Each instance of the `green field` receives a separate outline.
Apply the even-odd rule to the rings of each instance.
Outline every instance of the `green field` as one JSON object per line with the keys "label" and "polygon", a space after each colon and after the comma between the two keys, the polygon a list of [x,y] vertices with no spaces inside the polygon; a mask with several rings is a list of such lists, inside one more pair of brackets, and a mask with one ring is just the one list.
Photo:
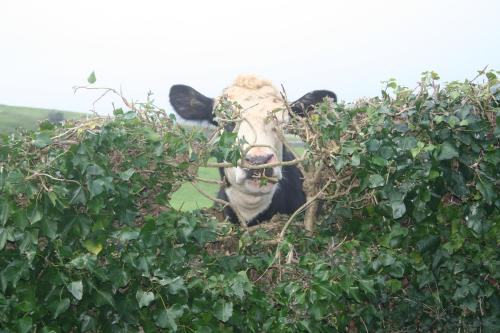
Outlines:
{"label": "green field", "polygon": [[81,113],[48,109],[47,109],[13,106],[4,105],[0,104],[0,133],[6,133],[14,131],[17,128],[32,129],[36,129],[37,125],[40,121],[48,119],[51,114],[61,113],[64,119],[79,119],[85,117],[86,113]]}
{"label": "green field", "polygon": [[[173,195],[170,202],[173,207],[185,211],[189,211],[206,207],[210,207],[214,204],[212,201],[201,194],[189,183],[185,183]],[[206,179],[212,179],[219,180],[220,178],[219,173],[217,168],[209,168],[201,167],[198,172],[198,177]],[[215,197],[217,194],[219,187],[217,184],[212,184],[199,182],[198,186],[202,191]]]}
{"label": "green field", "polygon": [[[173,194],[170,202],[173,207],[185,211],[191,211],[193,210],[212,206],[213,202],[201,194],[189,183],[185,183],[180,189]],[[212,179],[219,180],[220,176],[217,168],[211,168],[201,167],[198,172],[198,177],[206,179]],[[206,193],[216,197],[220,185],[199,182],[199,188]],[[293,148],[298,154],[302,154],[304,151],[304,146],[297,146]]]}

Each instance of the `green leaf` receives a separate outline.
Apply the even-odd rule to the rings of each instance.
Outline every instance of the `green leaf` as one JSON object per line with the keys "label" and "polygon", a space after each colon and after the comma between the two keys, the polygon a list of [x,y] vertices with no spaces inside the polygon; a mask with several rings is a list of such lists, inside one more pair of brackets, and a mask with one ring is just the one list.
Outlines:
{"label": "green leaf", "polygon": [[161,140],[161,136],[151,128],[147,127],[144,130],[145,138],[150,142],[158,142]]}
{"label": "green leaf", "polygon": [[359,282],[362,289],[366,292],[374,296],[375,296],[374,281],[372,280],[368,280],[360,279]]}
{"label": "green leaf", "polygon": [[447,121],[448,123],[451,127],[455,127],[456,125],[460,123],[460,119],[458,117],[454,116],[450,116]]}
{"label": "green leaf", "polygon": [[140,290],[139,289],[136,293],[136,298],[138,302],[139,306],[139,308],[146,307],[150,305],[150,303],[154,301],[155,297],[153,292],[147,292]]}
{"label": "green leaf", "polygon": [[466,225],[471,229],[478,235],[480,235],[487,231],[489,227],[485,220],[485,212],[483,208],[479,203],[475,203],[470,206],[467,216],[465,217]]}
{"label": "green leaf", "polygon": [[103,248],[103,244],[100,242],[94,240],[88,239],[82,242],[82,243],[86,250],[95,255],[97,255],[101,252]]}
{"label": "green leaf", "polygon": [[232,293],[242,300],[245,296],[245,292],[251,292],[252,286],[247,276],[245,271],[239,271],[232,283],[231,284],[231,289]]}
{"label": "green leaf", "polygon": [[171,330],[175,332],[177,329],[176,319],[182,316],[186,307],[187,306],[177,304],[166,310],[162,309],[157,317],[155,322],[158,327],[162,328],[166,328]]}
{"label": "green leaf", "polygon": [[52,143],[52,140],[49,134],[45,132],[41,132],[43,133],[39,133],[33,143],[37,148],[43,148],[47,146]]}
{"label": "green leaf", "polygon": [[380,148],[381,144],[381,143],[379,140],[375,139],[370,139],[370,140],[366,142],[366,147],[369,152],[375,152]]}
{"label": "green leaf", "polygon": [[122,288],[126,286],[130,281],[130,274],[126,271],[120,268],[121,269],[116,269],[110,272],[110,278],[113,288]]}
{"label": "green leaf", "polygon": [[398,140],[399,143],[398,148],[404,151],[408,151],[416,147],[417,147],[417,141],[415,137],[403,137]]}
{"label": "green leaf", "polygon": [[404,275],[404,267],[402,263],[398,261],[399,262],[396,262],[391,265],[389,273],[392,277],[397,278],[402,278]]}
{"label": "green leaf", "polygon": [[181,277],[177,277],[168,281],[168,292],[173,295],[175,295],[179,293],[180,292],[187,293],[187,290],[184,283],[184,279]]}
{"label": "green leaf", "polygon": [[232,302],[228,302],[221,300],[220,300],[215,303],[214,308],[214,316],[218,319],[223,322],[227,322],[231,317],[233,313],[233,304]]}
{"label": "green leaf", "polygon": [[81,322],[81,332],[96,331],[96,328],[98,324],[96,319],[93,317],[86,314],[81,314],[83,315],[79,318]]}
{"label": "green leaf", "polygon": [[68,309],[70,305],[70,301],[69,298],[63,298],[63,299],[59,301],[54,313],[53,318],[54,319],[56,319],[60,314],[64,313]]}
{"label": "green leaf", "polygon": [[2,198],[2,200],[0,203],[0,226],[5,226],[6,223],[9,216],[10,204],[7,200]]}
{"label": "green leaf", "polygon": [[393,279],[389,279],[386,283],[386,285],[389,289],[391,293],[395,293],[402,289],[402,284],[399,280]]}
{"label": "green leaf", "polygon": [[379,259],[383,266],[388,266],[392,265],[395,261],[396,260],[392,255],[385,253],[379,257]]}
{"label": "green leaf", "polygon": [[129,181],[132,176],[135,172],[136,171],[132,168],[129,169],[120,173],[119,175],[121,179],[125,181]]}
{"label": "green leaf", "polygon": [[313,331],[310,326],[310,321],[308,320],[303,320],[299,321],[299,322],[303,329],[305,329],[305,331],[309,332],[313,332]]}
{"label": "green leaf", "polygon": [[70,204],[74,204],[79,203],[83,205],[85,205],[87,201],[83,188],[80,186],[78,186],[73,193],[73,195],[70,201]]}
{"label": "green leaf", "polygon": [[369,186],[370,188],[374,188],[383,186],[385,182],[382,176],[378,174],[371,174],[369,178]]}
{"label": "green leaf", "polygon": [[94,84],[96,82],[96,78],[95,73],[93,70],[92,72],[87,79],[88,83],[90,84]]}
{"label": "green leaf", "polygon": [[373,157],[371,161],[372,161],[372,163],[378,166],[386,166],[388,163],[388,161],[382,157],[377,155]]}
{"label": "green leaf", "polygon": [[494,200],[496,199],[497,195],[491,183],[485,180],[479,180],[476,184],[476,188],[481,194],[483,198],[487,204],[491,205]]}
{"label": "green leaf", "polygon": [[357,154],[353,154],[351,158],[351,165],[354,166],[359,166],[360,164],[360,156]]}
{"label": "green leaf", "polygon": [[417,242],[417,247],[420,252],[434,251],[436,249],[440,242],[440,238],[435,235],[431,235]]}
{"label": "green leaf", "polygon": [[114,308],[116,308],[115,302],[113,297],[110,293],[99,290],[94,287],[94,290],[95,288],[99,296],[100,297],[108,304]]}
{"label": "green leaf", "polygon": [[22,333],[24,333],[31,332],[31,331],[33,324],[32,319],[29,317],[23,317],[25,318],[18,319],[17,322],[17,328],[18,328],[17,332]]}
{"label": "green leaf", "polygon": [[448,160],[453,158],[457,158],[459,155],[457,148],[451,143],[449,142],[444,142],[441,146],[438,155],[437,159],[440,160]]}
{"label": "green leaf", "polygon": [[401,201],[395,201],[391,203],[391,205],[393,217],[395,219],[401,218],[405,213],[406,212],[406,208],[405,204]]}
{"label": "green leaf", "polygon": [[486,73],[486,78],[487,76],[488,81],[492,82],[496,80],[497,78],[496,74],[492,71],[490,71]]}
{"label": "green leaf", "polygon": [[96,196],[104,192],[105,186],[104,181],[101,179],[95,179],[97,180],[93,180],[89,181],[88,185],[90,194],[90,199],[94,198]]}
{"label": "green leaf", "polygon": [[37,206],[34,206],[31,210],[29,214],[28,218],[31,224],[34,224],[38,222],[43,219],[43,214],[41,208]]}
{"label": "green leaf", "polygon": [[0,251],[3,250],[8,239],[8,235],[7,230],[6,228],[0,227]]}
{"label": "green leaf", "polygon": [[68,290],[75,298],[75,299],[80,300],[82,299],[83,291],[83,284],[81,280],[77,281],[74,281],[69,284],[66,286]]}

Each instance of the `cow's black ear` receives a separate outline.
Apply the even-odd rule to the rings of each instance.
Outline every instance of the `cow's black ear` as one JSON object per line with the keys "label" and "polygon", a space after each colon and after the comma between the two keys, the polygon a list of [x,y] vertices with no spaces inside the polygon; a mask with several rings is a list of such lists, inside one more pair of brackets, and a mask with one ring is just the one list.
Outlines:
{"label": "cow's black ear", "polygon": [[213,108],[214,100],[203,95],[191,87],[184,85],[175,85],[171,87],[169,96],[170,102],[176,112],[183,118],[187,120],[197,120],[199,121],[206,120],[214,124],[213,117]]}
{"label": "cow's black ear", "polygon": [[317,90],[310,92],[300,98],[296,101],[291,104],[291,108],[294,113],[300,116],[304,116],[306,111],[310,108],[323,101],[325,97],[331,98],[335,102],[337,102],[337,97],[335,93],[331,91],[325,90]]}

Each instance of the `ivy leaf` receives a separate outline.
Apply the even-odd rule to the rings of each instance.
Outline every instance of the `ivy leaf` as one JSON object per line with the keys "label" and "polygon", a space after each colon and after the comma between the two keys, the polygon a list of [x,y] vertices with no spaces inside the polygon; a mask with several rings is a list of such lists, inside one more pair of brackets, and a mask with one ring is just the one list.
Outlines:
{"label": "ivy leaf", "polygon": [[6,228],[0,227],[0,252],[4,248],[8,238],[7,230]]}
{"label": "ivy leaf", "polygon": [[391,205],[393,217],[395,219],[401,218],[405,213],[406,212],[406,208],[405,204],[401,201],[395,201],[391,203]]}
{"label": "ivy leaf", "polygon": [[91,199],[100,194],[104,192],[105,186],[104,181],[101,179],[97,179],[89,181],[88,185],[90,193],[90,199]]}
{"label": "ivy leaf", "polygon": [[110,293],[106,292],[100,290],[95,288],[95,286],[92,287],[97,291],[99,297],[101,297],[106,303],[110,305],[114,308],[116,308],[115,302],[113,297]]}
{"label": "ivy leaf", "polygon": [[68,290],[75,298],[75,299],[80,300],[82,299],[83,291],[83,284],[81,280],[77,281],[74,281],[69,284],[66,286]]}
{"label": "ivy leaf", "polygon": [[374,296],[375,296],[374,282],[375,281],[371,280],[360,279],[359,282],[362,289],[366,292]]}
{"label": "ivy leaf", "polygon": [[444,142],[441,146],[438,155],[437,159],[440,160],[448,160],[453,158],[457,158],[459,155],[457,148],[452,143],[448,142]]}
{"label": "ivy leaf", "polygon": [[98,242],[93,240],[88,239],[83,242],[83,246],[91,253],[95,255],[97,255],[102,251],[103,247],[103,245],[102,244]]}
{"label": "ivy leaf", "polygon": [[173,331],[177,331],[177,325],[175,321],[178,318],[182,316],[186,307],[187,306],[177,304],[166,310],[161,310],[155,322],[158,327],[163,328],[167,328]]}
{"label": "ivy leaf", "polygon": [[119,175],[121,179],[125,181],[129,181],[132,176],[135,172],[136,171],[132,168],[129,169],[120,173]]}
{"label": "ivy leaf", "polygon": [[87,79],[88,83],[90,84],[94,84],[96,82],[96,78],[95,73],[93,70],[92,72]]}
{"label": "ivy leaf", "polygon": [[389,163],[388,162],[387,160],[380,156],[377,155],[372,158],[372,163],[378,166],[385,166]]}
{"label": "ivy leaf", "polygon": [[381,144],[381,143],[379,140],[375,139],[371,139],[365,143],[366,147],[369,152],[375,152],[380,148]]}
{"label": "ivy leaf", "polygon": [[378,174],[371,174],[369,178],[369,187],[372,188],[380,187],[384,185],[384,180],[382,176]]}
{"label": "ivy leaf", "polygon": [[17,328],[18,328],[17,332],[22,333],[26,333],[31,331],[33,325],[32,318],[28,317],[24,317],[17,320]]}
{"label": "ivy leaf", "polygon": [[70,301],[69,298],[64,298],[59,301],[53,316],[53,319],[56,319],[59,315],[63,313],[68,309],[70,305]]}
{"label": "ivy leaf", "polygon": [[9,215],[10,206],[9,201],[3,199],[0,203],[0,226],[5,226],[6,223]]}
{"label": "ivy leaf", "polygon": [[485,212],[478,202],[469,207],[467,216],[465,218],[467,226],[471,229],[478,235],[483,234],[489,227],[484,218]]}
{"label": "ivy leaf", "polygon": [[36,206],[32,208],[28,218],[31,224],[34,224],[38,222],[43,219],[43,214],[41,208],[37,206]]}
{"label": "ivy leaf", "polygon": [[155,297],[153,292],[145,292],[141,290],[138,290],[136,293],[136,298],[138,302],[139,306],[139,308],[146,307],[150,305],[150,303],[154,301]]}
{"label": "ivy leaf", "polygon": [[227,302],[222,300],[218,300],[214,306],[214,316],[218,319],[223,322],[227,322],[231,317],[233,313],[233,303],[231,302]]}
{"label": "ivy leaf", "polygon": [[491,205],[494,200],[496,199],[497,195],[493,187],[490,183],[485,180],[479,180],[476,184],[476,188],[481,194],[483,198],[487,204]]}
{"label": "ivy leaf", "polygon": [[85,205],[87,201],[83,188],[80,186],[78,186],[73,193],[73,195],[70,201],[70,204],[74,204],[79,203],[83,205]]}
{"label": "ivy leaf", "polygon": [[52,140],[48,133],[44,132],[40,133],[39,133],[33,143],[37,148],[43,148],[47,146],[52,143]]}
{"label": "ivy leaf", "polygon": [[247,276],[245,271],[239,271],[234,280],[231,284],[231,289],[232,293],[242,300],[245,296],[245,292],[250,292],[252,288],[252,286]]}

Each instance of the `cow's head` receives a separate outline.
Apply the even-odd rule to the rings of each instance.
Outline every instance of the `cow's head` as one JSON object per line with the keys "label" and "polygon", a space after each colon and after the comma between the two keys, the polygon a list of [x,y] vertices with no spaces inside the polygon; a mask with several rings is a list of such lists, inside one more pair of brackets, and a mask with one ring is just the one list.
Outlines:
{"label": "cow's head", "polygon": [[[241,108],[241,120],[234,128],[237,132],[238,138],[244,143],[242,149],[246,154],[245,159],[247,163],[257,165],[282,161],[283,155],[283,145],[278,136],[276,130],[282,123],[288,121],[288,115],[285,109],[285,104],[279,91],[268,81],[251,76],[239,76],[232,85],[224,89],[221,96],[237,103]],[[189,86],[181,85],[173,85],[170,91],[170,101],[175,111],[183,118],[189,120],[206,120],[216,125],[214,118],[213,111],[221,97],[215,99],[206,97]],[[225,174],[227,181],[241,192],[256,195],[268,193],[273,193],[276,189],[276,183],[269,182],[265,185],[255,176],[259,173],[254,170],[235,167],[225,169]],[[311,92],[305,95],[298,100],[291,104],[291,110],[300,116],[304,116],[304,111],[322,101],[325,97],[329,97],[336,101],[336,96],[332,91],[321,90]],[[263,170],[265,176],[277,179],[282,179],[282,171],[280,166]]]}

